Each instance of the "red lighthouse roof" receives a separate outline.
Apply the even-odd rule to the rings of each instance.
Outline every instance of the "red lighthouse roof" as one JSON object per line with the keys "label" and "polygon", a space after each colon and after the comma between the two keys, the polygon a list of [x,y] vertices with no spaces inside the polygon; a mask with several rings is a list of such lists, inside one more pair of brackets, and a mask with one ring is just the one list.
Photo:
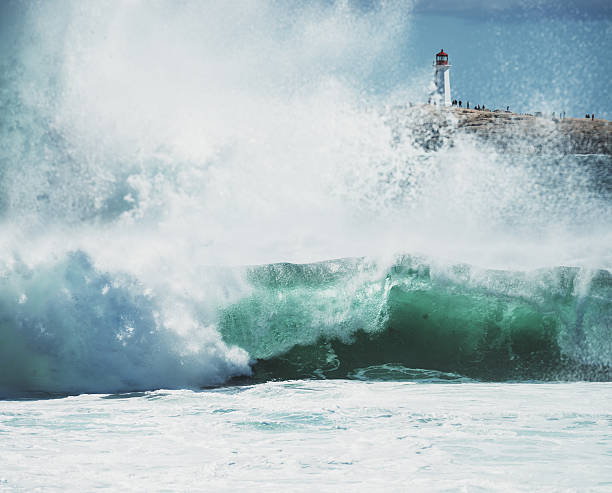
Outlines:
{"label": "red lighthouse roof", "polygon": [[435,61],[435,65],[439,66],[442,65],[448,65],[448,54],[443,51],[445,50],[441,50],[440,52],[436,54]]}

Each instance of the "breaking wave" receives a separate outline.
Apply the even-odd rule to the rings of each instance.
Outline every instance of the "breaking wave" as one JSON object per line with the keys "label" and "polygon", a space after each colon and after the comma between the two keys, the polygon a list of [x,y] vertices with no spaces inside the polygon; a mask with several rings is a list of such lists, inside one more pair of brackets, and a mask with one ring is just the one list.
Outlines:
{"label": "breaking wave", "polygon": [[319,378],[432,379],[431,375],[423,370],[447,372],[446,380],[462,376],[485,380],[564,379],[609,379],[612,375],[612,339],[610,331],[612,320],[612,277],[609,272],[563,267],[521,272],[482,269],[463,264],[455,265],[432,264],[416,257],[404,256],[387,269],[367,261],[347,260],[300,266],[281,264],[255,268],[248,273],[256,289],[251,296],[225,309],[221,319],[221,330],[226,340],[247,349],[258,361],[255,367],[255,378]]}
{"label": "breaking wave", "polygon": [[127,275],[111,275],[97,271],[83,252],[74,252],[56,262],[32,270],[20,262],[0,270],[0,359],[1,363],[0,394],[59,392],[63,393],[110,392],[162,388],[198,387],[223,383],[230,375],[250,374],[248,355],[242,350],[225,345],[214,328],[203,326],[189,317],[181,306],[164,306],[164,301]]}
{"label": "breaking wave", "polygon": [[[0,350],[0,395],[33,392],[104,392],[217,385],[243,375],[254,379],[312,377],[448,379],[609,378],[612,191],[610,156],[567,156],[549,144],[540,155],[503,152],[468,135],[457,134],[451,145],[439,136],[441,129],[424,121],[423,110],[405,103],[427,100],[430,72],[413,67],[402,46],[410,34],[410,9],[402,2],[367,3],[246,1],[236,5],[188,1],[180,2],[8,2],[3,4],[0,79]],[[397,80],[397,64],[412,68],[410,81]]]}

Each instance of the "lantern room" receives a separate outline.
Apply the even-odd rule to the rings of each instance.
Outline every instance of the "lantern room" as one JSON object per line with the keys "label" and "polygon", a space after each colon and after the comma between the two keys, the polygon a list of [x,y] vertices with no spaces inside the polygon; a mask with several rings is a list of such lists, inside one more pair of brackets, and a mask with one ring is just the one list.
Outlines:
{"label": "lantern room", "polygon": [[436,60],[435,64],[438,65],[448,65],[448,54],[447,54],[442,50],[437,54],[436,55]]}

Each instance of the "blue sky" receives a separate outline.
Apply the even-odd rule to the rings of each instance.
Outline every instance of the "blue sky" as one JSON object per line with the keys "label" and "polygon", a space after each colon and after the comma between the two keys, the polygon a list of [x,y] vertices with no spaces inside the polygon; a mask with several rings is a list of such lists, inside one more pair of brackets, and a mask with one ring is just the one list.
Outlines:
{"label": "blue sky", "polygon": [[527,16],[536,15],[549,17],[556,16],[577,18],[578,17],[599,17],[612,15],[612,3],[608,0],[459,0],[416,0],[415,11],[420,12],[437,13],[444,12],[451,15],[487,16],[500,14],[517,18]]}
{"label": "blue sky", "polygon": [[434,54],[442,47],[448,52],[452,63],[451,82],[455,97],[491,107],[509,107],[516,111],[566,111],[568,115],[580,117],[589,112],[608,119],[612,118],[612,46],[612,3],[608,0],[561,0],[557,1],[487,0],[423,0],[416,4],[403,50],[408,63],[400,69],[406,76],[417,66],[431,64]]}

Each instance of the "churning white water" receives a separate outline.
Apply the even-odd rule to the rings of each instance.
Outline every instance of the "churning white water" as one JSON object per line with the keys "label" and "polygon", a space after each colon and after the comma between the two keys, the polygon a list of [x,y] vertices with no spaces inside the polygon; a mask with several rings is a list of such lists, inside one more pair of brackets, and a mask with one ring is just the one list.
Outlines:
{"label": "churning white water", "polygon": [[612,437],[610,431],[612,388],[609,383],[541,384],[415,384],[396,382],[355,382],[339,381],[298,381],[204,391],[161,391],[120,396],[86,395],[56,400],[0,402],[0,425],[2,460],[0,489],[19,491],[53,491],[107,489],[127,491],[221,491],[279,489],[294,491],[446,491],[569,491],[606,492],[611,487],[612,467],[609,458]]}

